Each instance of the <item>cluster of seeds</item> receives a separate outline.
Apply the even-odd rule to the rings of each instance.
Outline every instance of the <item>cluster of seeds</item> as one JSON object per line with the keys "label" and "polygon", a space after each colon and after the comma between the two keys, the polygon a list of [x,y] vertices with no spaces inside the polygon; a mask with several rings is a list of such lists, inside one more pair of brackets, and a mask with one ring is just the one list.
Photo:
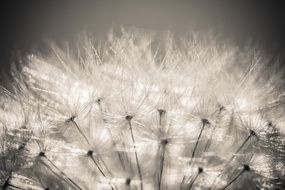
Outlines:
{"label": "cluster of seeds", "polygon": [[217,38],[195,35],[185,36],[180,42],[168,33],[158,40],[155,34],[122,30],[120,37],[110,35],[104,44],[100,43],[95,47],[91,38],[80,38],[78,48],[67,48],[51,45],[51,52],[46,55],[34,54],[27,57],[27,63],[21,70],[13,72],[15,80],[10,91],[2,88],[0,100],[0,184],[3,189],[28,189],[32,190],[45,189],[67,189],[154,190],[179,189],[183,190],[198,189],[284,189],[285,171],[285,156],[284,105],[285,101],[282,78],[282,72],[278,72],[278,67],[256,50],[240,49],[229,43],[221,43]]}

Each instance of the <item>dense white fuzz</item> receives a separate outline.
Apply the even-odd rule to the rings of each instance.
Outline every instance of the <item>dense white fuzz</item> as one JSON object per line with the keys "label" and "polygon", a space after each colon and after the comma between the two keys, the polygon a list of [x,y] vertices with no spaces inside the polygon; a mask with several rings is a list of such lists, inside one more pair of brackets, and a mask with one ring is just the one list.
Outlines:
{"label": "dense white fuzz", "polygon": [[133,30],[127,31],[123,29],[119,35],[110,34],[104,45],[99,45],[86,36],[80,38],[78,44],[66,49],[53,44],[48,55],[34,54],[27,57],[27,63],[20,71],[13,71],[15,79],[10,92],[2,88],[0,102],[0,138],[1,142],[0,157],[0,184],[3,189],[101,189],[122,190],[139,189],[144,190],[161,189],[273,189],[284,188],[285,172],[284,94],[282,73],[275,64],[260,52],[249,48],[239,49],[232,44],[212,36],[193,34],[178,40],[168,33],[161,38],[157,35]]}

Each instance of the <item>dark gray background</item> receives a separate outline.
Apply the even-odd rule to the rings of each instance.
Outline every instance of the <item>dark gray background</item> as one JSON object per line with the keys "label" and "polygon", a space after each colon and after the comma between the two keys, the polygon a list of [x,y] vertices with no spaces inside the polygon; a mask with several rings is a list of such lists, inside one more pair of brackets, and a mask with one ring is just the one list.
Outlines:
{"label": "dark gray background", "polygon": [[121,0],[65,1],[34,1],[22,0],[14,1],[9,0],[5,1],[1,1],[1,26],[0,61],[1,83],[3,84],[4,78],[3,76],[8,74],[12,58],[16,55],[24,55],[35,49],[44,49],[44,40],[49,39],[59,41],[63,41],[71,39],[85,28],[93,33],[96,38],[103,38],[108,32],[111,27],[116,27],[122,25],[128,27],[134,26],[153,30],[169,30],[177,34],[184,33],[189,30],[204,31],[211,29],[225,37],[234,41],[237,45],[242,46],[249,40],[260,45],[266,51],[270,54],[282,57],[285,49],[285,31],[284,27],[285,21],[285,9],[281,1],[266,1],[258,0],[254,1],[228,0],[187,1],[177,0]]}

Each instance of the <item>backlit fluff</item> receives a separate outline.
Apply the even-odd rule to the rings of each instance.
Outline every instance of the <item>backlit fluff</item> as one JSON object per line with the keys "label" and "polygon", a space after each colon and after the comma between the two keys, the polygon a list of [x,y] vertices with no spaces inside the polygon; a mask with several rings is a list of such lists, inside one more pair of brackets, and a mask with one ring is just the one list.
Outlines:
{"label": "backlit fluff", "polygon": [[12,85],[12,90],[1,89],[0,131],[1,149],[0,181],[3,189],[124,189],[179,189],[183,190],[198,189],[269,189],[284,188],[285,163],[284,114],[284,95],[282,74],[273,63],[258,51],[249,49],[242,50],[231,44],[206,35],[190,35],[177,40],[168,33],[158,40],[157,35],[135,30],[122,30],[120,35],[109,35],[104,45],[96,43],[89,37],[80,38],[76,48],[61,48],[53,44],[50,53],[43,55],[39,53],[27,56],[27,63],[19,72],[13,71],[15,81]]}

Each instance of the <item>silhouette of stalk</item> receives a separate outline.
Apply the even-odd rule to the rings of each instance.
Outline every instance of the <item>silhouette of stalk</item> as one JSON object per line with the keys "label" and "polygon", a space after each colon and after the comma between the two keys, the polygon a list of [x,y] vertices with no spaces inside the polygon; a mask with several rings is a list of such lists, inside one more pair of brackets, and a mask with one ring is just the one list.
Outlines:
{"label": "silhouette of stalk", "polygon": [[133,132],[131,121],[133,117],[134,116],[128,115],[124,118],[127,120],[129,127],[130,131],[133,144],[133,145],[135,156],[137,167],[138,172],[140,180],[140,184],[141,190],[143,190],[143,185],[142,174],[139,162],[136,148],[135,141],[134,137]]}
{"label": "silhouette of stalk", "polygon": [[40,162],[54,174],[59,177],[62,178],[62,177],[63,176],[63,178],[65,178],[77,188],[81,190],[83,189],[70,178],[61,170],[49,159],[46,156],[44,152],[40,152],[39,155],[40,158],[45,158],[46,160],[47,161],[56,169],[58,170],[61,175],[63,175],[61,176],[60,176],[50,168],[46,163],[42,162]]}
{"label": "silhouette of stalk", "polygon": [[102,175],[106,180],[106,182],[107,180],[112,190],[114,190],[114,188],[111,183],[108,179],[101,167],[99,165],[94,158],[93,155],[94,152],[90,150],[87,152],[87,156],[92,160],[94,164],[98,169]]}
{"label": "silhouette of stalk", "polygon": [[160,158],[159,165],[160,165],[158,180],[159,178],[158,189],[160,190],[161,188],[162,179],[164,167],[165,155],[166,145],[169,143],[167,139],[163,139],[165,140],[162,140],[159,146],[160,146],[160,152],[159,156],[160,154]]}
{"label": "silhouette of stalk", "polygon": [[[88,139],[81,129],[80,129],[79,125],[75,122],[75,116],[72,116],[71,118],[66,121],[68,122],[72,122],[76,127],[78,131],[83,137],[89,146],[89,144],[90,144]],[[87,154],[91,159],[99,170],[102,175],[104,176],[107,181],[108,181],[108,180],[105,174],[98,164],[95,160],[93,156],[93,151],[89,150]],[[111,173],[106,165],[106,164],[101,157],[100,157],[105,169],[111,174]],[[114,190],[114,189],[111,184],[112,183],[108,182],[110,185],[112,190]]]}
{"label": "silhouette of stalk", "polygon": [[203,171],[203,168],[199,167],[198,169],[198,173],[197,174],[190,184],[188,185],[187,185],[186,189],[189,190],[191,190],[192,187],[199,176]]}
{"label": "silhouette of stalk", "polygon": [[243,142],[241,145],[236,151],[233,156],[229,159],[225,165],[223,170],[221,172],[215,179],[212,184],[214,184],[219,177],[221,176],[225,169],[228,165],[236,156],[242,149],[246,144],[252,137],[256,136],[256,133],[252,130],[250,130],[249,135]]}
{"label": "silhouette of stalk", "polygon": [[245,172],[246,172],[250,171],[250,167],[248,165],[244,165],[244,167],[242,171],[233,179],[223,188],[221,189],[224,190],[226,189],[234,182]]}
{"label": "silhouette of stalk", "polygon": [[74,124],[80,134],[80,136],[81,134],[83,138],[84,138],[88,145],[90,145],[89,140],[88,139],[79,126],[75,121],[75,117],[77,116],[73,116],[71,117],[66,121],[69,122],[70,122]]}
{"label": "silhouette of stalk", "polygon": [[204,130],[205,126],[210,124],[210,122],[206,119],[202,119],[202,126],[196,142],[192,153],[191,159],[189,163],[190,166],[195,155],[196,151],[197,148],[201,137]]}
{"label": "silhouette of stalk", "polygon": [[[161,189],[163,173],[164,168],[165,154],[166,146],[169,142],[168,139],[163,139],[160,143],[159,147],[160,153],[159,152],[160,157],[159,166],[160,170],[159,168],[158,183],[158,188],[159,190]],[[160,109],[158,109],[159,115],[159,120],[160,132],[163,133],[163,128],[166,124],[166,110]]]}
{"label": "silhouette of stalk", "polygon": [[228,165],[236,156],[242,149],[246,144],[252,137],[256,136],[256,133],[252,130],[250,130],[249,135],[244,141],[241,145],[236,151],[234,155],[231,155],[233,156],[229,159],[224,167],[225,169]]}

